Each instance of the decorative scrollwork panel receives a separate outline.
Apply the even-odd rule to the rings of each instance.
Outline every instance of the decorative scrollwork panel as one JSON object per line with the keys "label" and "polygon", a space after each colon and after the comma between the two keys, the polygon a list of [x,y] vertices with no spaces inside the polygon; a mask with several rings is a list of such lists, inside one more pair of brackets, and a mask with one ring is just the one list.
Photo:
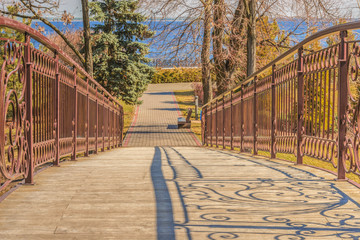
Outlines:
{"label": "decorative scrollwork panel", "polygon": [[0,190],[7,185],[7,184],[16,179],[26,177],[29,169],[29,151],[27,135],[30,128],[30,124],[26,119],[26,109],[25,94],[26,86],[25,73],[24,46],[21,44],[10,41],[1,41],[2,45],[1,50],[2,58],[1,62],[0,83],[0,141],[5,144],[0,144],[0,157],[1,183]]}
{"label": "decorative scrollwork panel", "polygon": [[345,157],[343,160],[347,172],[351,172],[360,175],[360,113],[360,81],[359,77],[360,65],[360,45],[358,41],[354,41],[356,42],[351,42],[349,48],[350,52],[349,61],[349,92],[346,121],[347,127],[346,141],[345,145],[347,150],[346,151]]}
{"label": "decorative scrollwork panel", "polygon": [[335,158],[338,149],[332,145],[336,141],[338,134],[337,123],[338,81],[338,72],[339,44],[321,50],[304,56],[304,136],[302,144],[302,149],[304,154],[322,160],[330,162],[335,166]]}

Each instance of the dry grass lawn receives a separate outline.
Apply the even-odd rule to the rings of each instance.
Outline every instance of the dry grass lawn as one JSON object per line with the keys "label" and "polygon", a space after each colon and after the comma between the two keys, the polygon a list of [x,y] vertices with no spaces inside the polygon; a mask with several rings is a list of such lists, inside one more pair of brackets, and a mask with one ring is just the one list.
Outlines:
{"label": "dry grass lawn", "polygon": [[[195,120],[195,110],[194,91],[192,90],[187,90],[185,91],[176,91],[174,92],[179,108],[181,112],[184,117],[187,115],[187,111],[190,107],[193,111],[192,112],[191,119],[192,121],[191,126],[191,130],[201,141],[201,122]],[[199,106],[199,117],[200,119],[200,114],[201,106]]]}

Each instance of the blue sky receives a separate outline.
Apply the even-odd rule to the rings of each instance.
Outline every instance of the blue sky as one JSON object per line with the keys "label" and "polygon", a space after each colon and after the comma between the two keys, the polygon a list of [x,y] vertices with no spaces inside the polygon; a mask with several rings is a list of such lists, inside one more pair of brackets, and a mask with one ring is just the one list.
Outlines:
{"label": "blue sky", "polygon": [[[59,11],[61,11],[61,12],[65,10],[75,16],[75,18],[81,18],[82,16],[81,11],[81,0],[60,0],[60,7]],[[338,0],[344,2],[343,9],[345,11],[349,11],[347,10],[352,9],[352,16],[356,18],[360,18],[360,10],[357,3],[357,0]],[[191,1],[199,1],[197,0],[188,0]]]}
{"label": "blue sky", "polygon": [[[66,10],[68,12],[72,14],[76,19],[80,20],[82,17],[82,15],[81,0],[59,0],[60,6],[58,11],[60,13]],[[357,1],[360,1],[360,0],[338,0],[342,5],[342,10],[344,13],[349,11],[350,9],[352,13],[351,16],[354,18],[360,18],[360,9],[359,9]],[[12,2],[12,0],[0,0],[0,3],[5,3],[5,6],[8,3]],[[197,3],[201,0],[183,0],[184,1]],[[295,0],[283,0],[282,2],[286,1],[285,2],[289,1],[289,4],[290,2]],[[152,0],[139,0],[142,2],[144,1],[150,3],[148,2]],[[292,15],[291,13],[290,11],[290,15]],[[291,11],[291,9],[288,10]],[[289,6],[291,5],[290,3]]]}
{"label": "blue sky", "polygon": [[73,15],[77,18],[81,18],[82,17],[81,0],[60,0],[60,7],[59,11],[63,12],[65,10]]}

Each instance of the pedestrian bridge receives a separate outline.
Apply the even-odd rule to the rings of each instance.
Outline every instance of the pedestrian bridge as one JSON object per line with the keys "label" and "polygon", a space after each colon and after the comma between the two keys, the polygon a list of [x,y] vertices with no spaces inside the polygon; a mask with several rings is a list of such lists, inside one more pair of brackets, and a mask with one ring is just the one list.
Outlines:
{"label": "pedestrian bridge", "polygon": [[[360,27],[360,23],[336,26],[307,39],[249,78],[241,85],[222,95],[203,107],[203,140],[202,144],[191,131],[172,128],[180,113],[173,91],[189,88],[189,84],[150,85],[143,97],[143,104],[138,107],[131,127],[122,142],[123,109],[117,101],[59,49],[34,30],[17,22],[0,17],[0,25],[25,33],[26,43],[0,38],[4,57],[0,86],[0,99],[2,103],[0,121],[1,179],[0,190],[7,192],[2,195],[0,205],[0,239],[155,239],[159,240],[206,239],[360,239],[360,194],[356,182],[359,173],[358,150],[358,110],[355,98],[348,98],[357,80],[359,49],[356,41],[346,41],[346,31]],[[303,56],[303,46],[328,34],[340,32],[340,44]],[[336,173],[304,164],[306,157],[332,165]],[[38,41],[53,52],[54,56],[47,55],[32,47],[31,41]],[[294,162],[276,159],[287,153],[295,158]],[[12,88],[11,81],[17,81],[22,90]],[[258,154],[269,154],[272,158],[263,157]],[[67,156],[73,161],[60,161]],[[286,61],[295,52],[292,61]]]}

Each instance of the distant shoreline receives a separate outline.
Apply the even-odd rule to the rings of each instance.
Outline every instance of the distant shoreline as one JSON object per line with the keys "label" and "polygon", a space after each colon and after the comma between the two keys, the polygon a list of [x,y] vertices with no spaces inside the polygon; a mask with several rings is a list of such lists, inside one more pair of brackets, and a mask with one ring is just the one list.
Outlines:
{"label": "distant shoreline", "polygon": [[[160,19],[150,19],[147,21],[183,21],[187,19],[185,18],[174,18],[162,19],[158,18]],[[276,18],[277,21],[291,21],[293,20],[296,21],[304,19],[301,17],[283,17],[281,18]],[[47,18],[45,18],[49,21],[54,22],[64,22],[62,21],[57,19]],[[360,18],[347,18],[346,21],[359,21],[360,19]],[[74,22],[81,22],[84,21],[80,18],[75,18],[71,21]],[[40,20],[34,19],[33,22],[41,22]],[[273,18],[269,17],[270,21],[274,21],[275,18]],[[318,19],[317,21],[321,22],[324,20],[322,19]],[[93,22],[97,22],[95,21],[90,21]],[[313,20],[315,21],[317,20]]]}

